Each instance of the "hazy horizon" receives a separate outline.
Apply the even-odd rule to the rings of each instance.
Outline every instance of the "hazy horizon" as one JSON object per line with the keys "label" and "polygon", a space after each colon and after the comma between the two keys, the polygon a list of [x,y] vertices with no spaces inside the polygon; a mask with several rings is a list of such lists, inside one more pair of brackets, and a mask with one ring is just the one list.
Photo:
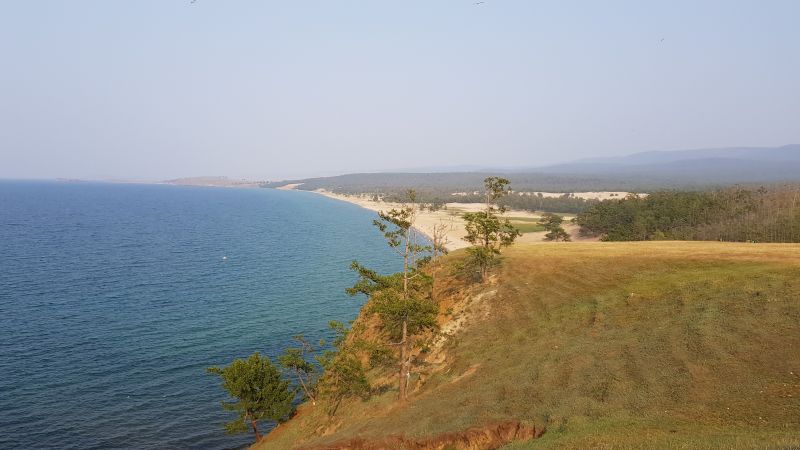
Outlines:
{"label": "hazy horizon", "polygon": [[71,178],[155,180],[204,175],[276,179],[447,166],[530,167],[600,156],[616,156],[645,151],[752,146],[773,147],[800,142],[800,89],[796,81],[800,60],[800,31],[793,22],[800,16],[800,2],[674,2],[646,5],[634,2],[536,4],[523,1],[412,1],[390,4],[349,1],[335,2],[180,1],[92,2],[23,1],[0,3],[0,98],[0,178]]}

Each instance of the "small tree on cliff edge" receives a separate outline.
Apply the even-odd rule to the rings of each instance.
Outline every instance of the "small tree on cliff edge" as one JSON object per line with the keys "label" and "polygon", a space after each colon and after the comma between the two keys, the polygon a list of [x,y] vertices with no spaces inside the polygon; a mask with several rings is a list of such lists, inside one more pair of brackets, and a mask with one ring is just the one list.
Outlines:
{"label": "small tree on cliff edge", "polygon": [[486,279],[489,269],[497,263],[497,258],[500,254],[500,249],[512,244],[521,233],[513,226],[507,218],[502,219],[498,216],[506,211],[503,206],[495,206],[494,202],[506,195],[509,191],[509,180],[499,177],[488,177],[484,180],[486,200],[486,207],[484,211],[469,213],[464,213],[463,217],[466,223],[465,228],[468,235],[463,238],[473,245],[467,251],[469,262],[478,269],[482,282]]}
{"label": "small tree on cliff edge", "polygon": [[360,279],[353,288],[346,290],[350,294],[364,293],[371,298],[365,309],[370,313],[376,314],[381,319],[381,326],[390,346],[399,347],[398,384],[398,398],[401,402],[406,399],[411,370],[412,360],[411,350],[418,334],[437,326],[438,305],[430,298],[430,277],[420,278],[413,277],[409,283],[408,295],[404,296],[399,282],[403,279],[394,275],[384,276],[379,275],[354,263],[353,268],[359,272]]}
{"label": "small tree on cliff edge", "polygon": [[257,443],[261,438],[257,424],[258,420],[268,420],[279,423],[287,420],[292,411],[292,404],[295,394],[289,387],[289,382],[283,379],[278,369],[270,362],[269,358],[261,357],[258,352],[245,359],[236,359],[230,365],[221,368],[216,366],[208,368],[207,372],[220,376],[223,382],[223,387],[237,402],[221,402],[225,410],[239,412],[239,417],[225,425],[226,431],[230,433],[246,432],[249,424],[252,428]]}
{"label": "small tree on cliff edge", "polygon": [[360,279],[353,287],[346,291],[352,296],[361,293],[371,297],[369,311],[378,315],[389,338],[400,340],[391,344],[399,347],[399,368],[398,372],[399,400],[404,401],[407,397],[407,385],[410,374],[411,354],[411,339],[413,335],[436,325],[435,318],[438,311],[437,305],[428,297],[429,277],[420,270],[420,265],[425,264],[430,258],[421,258],[419,254],[429,251],[431,247],[417,244],[416,233],[414,223],[417,212],[416,195],[414,191],[408,191],[406,203],[400,209],[394,208],[387,212],[381,211],[378,218],[374,223],[384,236],[390,248],[394,249],[403,260],[403,271],[393,275],[383,276],[354,262],[351,268],[359,273]]}
{"label": "small tree on cliff edge", "polygon": [[[331,321],[328,326],[335,332],[335,338],[331,344],[334,349],[325,351],[316,357],[324,371],[317,384],[318,391],[320,399],[325,401],[328,416],[333,417],[342,401],[348,398],[358,398],[365,399],[369,397],[370,389],[364,368],[354,346],[354,342],[348,338],[350,331],[345,324],[335,321]],[[322,341],[321,346],[326,345]]]}
{"label": "small tree on cliff edge", "polygon": [[300,346],[285,349],[284,354],[278,357],[278,362],[296,378],[300,385],[306,398],[310,399],[313,405],[316,405],[316,399],[313,391],[312,376],[316,371],[314,365],[307,360],[307,356],[314,353],[314,349],[312,345],[306,341],[303,335],[295,335],[293,338]]}

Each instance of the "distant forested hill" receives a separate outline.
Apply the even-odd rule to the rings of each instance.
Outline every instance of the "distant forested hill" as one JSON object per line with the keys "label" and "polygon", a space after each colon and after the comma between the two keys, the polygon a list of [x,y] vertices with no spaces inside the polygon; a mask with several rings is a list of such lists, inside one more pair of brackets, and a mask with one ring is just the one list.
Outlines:
{"label": "distant forested hill", "polygon": [[268,188],[293,183],[303,183],[297,189],[308,190],[325,189],[331,191],[348,194],[369,193],[394,194],[412,188],[423,193],[449,195],[455,192],[470,192],[483,189],[483,181],[487,176],[496,175],[504,176],[510,179],[513,189],[517,191],[569,192],[590,191],[643,191],[647,188],[663,187],[667,185],[677,187],[665,180],[661,183],[654,183],[643,177],[632,176],[625,179],[611,176],[595,176],[564,174],[484,172],[483,172],[458,172],[454,173],[363,173],[288,181],[269,184]]}
{"label": "distant forested hill", "polygon": [[638,153],[622,157],[588,159],[571,163],[539,168],[509,167],[472,172],[428,173],[362,173],[270,183],[266,187],[277,187],[291,183],[302,183],[298,189],[309,190],[324,189],[335,192],[352,194],[369,193],[392,195],[413,188],[429,199],[450,199],[453,192],[470,192],[482,189],[483,179],[489,175],[499,175],[510,179],[513,190],[535,192],[560,192],[613,191],[646,192],[668,189],[704,190],[739,184],[766,184],[800,182],[800,144],[773,148],[748,147]]}

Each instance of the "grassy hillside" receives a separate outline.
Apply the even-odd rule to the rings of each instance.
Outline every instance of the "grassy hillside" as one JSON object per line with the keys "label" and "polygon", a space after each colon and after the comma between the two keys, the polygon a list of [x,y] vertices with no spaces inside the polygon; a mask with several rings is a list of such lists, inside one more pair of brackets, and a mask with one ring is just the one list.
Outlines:
{"label": "grassy hillside", "polygon": [[[393,389],[374,395],[370,400],[345,403],[334,419],[327,419],[319,407],[304,405],[296,418],[280,427],[257,448],[287,448],[329,444],[356,436],[376,438],[392,434],[420,437],[461,431],[473,426],[512,419],[548,428],[542,439],[512,444],[507,448],[744,448],[800,445],[800,245],[661,242],[518,245],[511,249],[491,285],[469,287],[452,277],[441,284],[445,327],[452,335],[423,355],[408,404],[397,406]],[[447,258],[450,266],[461,257],[458,251]]]}

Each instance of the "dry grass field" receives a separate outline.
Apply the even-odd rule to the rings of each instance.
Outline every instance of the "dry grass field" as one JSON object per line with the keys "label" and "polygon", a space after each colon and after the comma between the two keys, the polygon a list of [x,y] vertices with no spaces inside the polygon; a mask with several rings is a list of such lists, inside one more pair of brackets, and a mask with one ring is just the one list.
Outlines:
{"label": "dry grass field", "polygon": [[[490,285],[468,287],[453,277],[442,283],[450,314],[441,319],[453,334],[420,358],[408,403],[396,405],[394,390],[343,405],[334,419],[327,419],[317,406],[304,405],[295,419],[279,427],[258,448],[290,448],[300,445],[324,445],[356,436],[376,438],[397,433],[419,438],[504,420],[517,420],[548,429],[542,438],[508,445],[512,449],[565,448],[783,448],[800,445],[800,244],[736,244],[709,242],[640,242],[636,243],[574,243],[567,245],[515,245],[508,252]],[[451,264],[463,256],[459,251],[447,257]]]}

